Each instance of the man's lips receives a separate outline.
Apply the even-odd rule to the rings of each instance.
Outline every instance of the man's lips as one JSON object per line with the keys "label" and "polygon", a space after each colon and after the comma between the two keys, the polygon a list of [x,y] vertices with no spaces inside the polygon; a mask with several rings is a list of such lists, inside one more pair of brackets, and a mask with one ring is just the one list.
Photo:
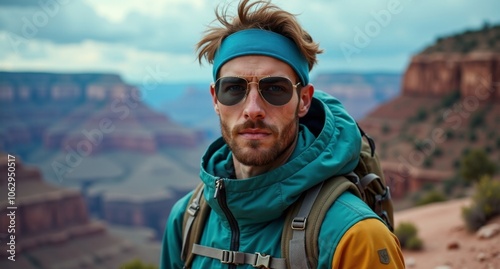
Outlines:
{"label": "man's lips", "polygon": [[248,139],[259,139],[264,138],[272,134],[271,133],[271,132],[261,129],[245,129],[239,132],[238,133],[238,134]]}

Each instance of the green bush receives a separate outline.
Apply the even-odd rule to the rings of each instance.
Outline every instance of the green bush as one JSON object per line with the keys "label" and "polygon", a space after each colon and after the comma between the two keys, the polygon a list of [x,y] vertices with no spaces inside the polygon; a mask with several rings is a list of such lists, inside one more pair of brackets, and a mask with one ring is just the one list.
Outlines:
{"label": "green bush", "polygon": [[383,134],[389,134],[391,131],[391,129],[388,123],[384,123],[382,126],[382,129],[381,130]]}
{"label": "green bush", "polygon": [[119,267],[121,269],[157,269],[158,267],[154,265],[150,264],[146,264],[141,261],[137,259],[136,259],[124,264]]}
{"label": "green bush", "polygon": [[440,147],[436,147],[436,148],[433,153],[433,156],[436,157],[441,157],[443,155],[443,151]]}
{"label": "green bush", "polygon": [[445,132],[446,139],[451,140],[455,137],[455,132],[451,129],[447,129]]}
{"label": "green bush", "polygon": [[476,186],[475,192],[472,198],[472,203],[470,207],[464,207],[462,210],[462,216],[468,229],[472,231],[475,231],[485,224],[491,219],[497,216],[500,216],[500,182],[491,178],[491,176],[485,175],[480,180]]}
{"label": "green bush", "polygon": [[425,159],[423,163],[423,166],[426,168],[431,168],[433,165],[433,161],[431,157],[429,157]]}
{"label": "green bush", "polygon": [[481,127],[485,125],[485,121],[484,120],[486,116],[486,110],[480,110],[472,114],[469,124],[469,128],[471,129],[475,129]]}
{"label": "green bush", "polygon": [[477,140],[477,135],[472,129],[468,134],[468,140],[471,142],[476,142]]}
{"label": "green bush", "polygon": [[453,192],[456,188],[460,188],[465,186],[463,180],[459,177],[453,177],[443,182],[443,190],[446,195],[449,196],[453,194]]}
{"label": "green bush", "polygon": [[434,190],[430,190],[432,191],[428,191],[424,196],[419,199],[416,203],[417,206],[420,206],[433,203],[446,201],[447,200],[443,193],[439,192],[441,191]]}
{"label": "green bush", "polygon": [[412,250],[421,250],[423,247],[423,242],[420,238],[415,236],[408,239],[406,246],[407,249]]}
{"label": "green bush", "polygon": [[460,175],[466,180],[471,181],[475,181],[479,180],[482,176],[487,175],[492,176],[495,172],[496,168],[495,164],[489,159],[487,153],[482,149],[474,149],[469,151],[461,158]]}
{"label": "green bush", "polygon": [[396,228],[394,232],[400,242],[402,248],[417,250],[415,249],[421,249],[423,245],[422,239],[418,238],[418,230],[414,224],[409,222],[401,222]]}
{"label": "green bush", "polygon": [[443,98],[441,102],[441,106],[447,108],[445,107],[450,107],[458,101],[460,100],[460,92],[457,88],[457,90],[454,90],[449,94]]}
{"label": "green bush", "polygon": [[415,117],[415,121],[420,122],[426,120],[428,116],[428,112],[424,109],[426,108],[420,107],[418,111],[416,116]]}

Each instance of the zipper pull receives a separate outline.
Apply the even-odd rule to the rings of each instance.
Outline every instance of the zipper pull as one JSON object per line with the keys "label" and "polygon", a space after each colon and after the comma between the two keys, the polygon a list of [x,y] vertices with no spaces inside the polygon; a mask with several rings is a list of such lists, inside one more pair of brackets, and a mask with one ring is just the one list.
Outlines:
{"label": "zipper pull", "polygon": [[214,199],[217,199],[219,192],[223,187],[223,183],[222,179],[217,179],[215,183],[215,186]]}

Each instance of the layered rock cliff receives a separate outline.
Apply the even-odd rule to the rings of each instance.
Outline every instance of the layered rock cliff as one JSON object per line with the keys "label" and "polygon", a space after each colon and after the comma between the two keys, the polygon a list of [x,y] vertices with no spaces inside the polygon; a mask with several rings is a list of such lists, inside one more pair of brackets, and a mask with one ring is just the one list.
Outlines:
{"label": "layered rock cliff", "polygon": [[406,96],[432,96],[441,97],[446,96],[455,91],[459,92],[462,98],[473,96],[481,100],[500,100],[500,26],[490,27],[486,26],[482,29],[477,31],[470,31],[444,38],[439,38],[437,42],[413,57],[404,75],[402,86],[402,93]]}
{"label": "layered rock cliff", "polygon": [[124,82],[117,74],[71,74],[12,72],[0,72],[0,136],[0,149],[22,153],[41,145],[49,149],[70,149],[83,152],[87,155],[103,150],[120,149],[148,152],[153,152],[165,147],[193,147],[204,137],[201,133],[183,127],[166,116],[152,110],[142,102],[140,89]]}
{"label": "layered rock cliff", "polygon": [[[49,184],[44,181],[38,169],[28,166],[24,166],[18,156],[10,156],[0,151],[0,173],[5,176],[9,173],[13,173],[8,180],[4,176],[0,182],[0,189],[4,192],[0,201],[0,228],[2,226],[0,252],[0,268],[24,268],[28,269],[45,268],[71,269],[76,268],[117,268],[122,264],[136,258],[150,257],[129,242],[109,233],[104,223],[91,220],[84,202],[84,198],[79,191],[66,189]],[[155,259],[147,262],[156,262]]]}
{"label": "layered rock cliff", "polygon": [[434,44],[413,57],[404,74],[400,95],[375,109],[359,122],[363,129],[376,140],[378,153],[381,158],[385,176],[390,186],[394,198],[402,198],[419,191],[425,186],[437,186],[445,180],[455,180],[460,167],[462,156],[475,147],[483,149],[495,163],[500,162],[500,135],[497,131],[500,127],[500,52],[500,25],[441,38]]}

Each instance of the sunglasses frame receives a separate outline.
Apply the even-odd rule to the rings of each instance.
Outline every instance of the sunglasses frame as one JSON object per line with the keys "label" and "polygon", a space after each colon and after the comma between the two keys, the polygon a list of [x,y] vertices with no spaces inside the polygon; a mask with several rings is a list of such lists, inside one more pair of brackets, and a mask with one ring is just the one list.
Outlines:
{"label": "sunglasses frame", "polygon": [[[252,84],[257,84],[257,89],[262,99],[267,103],[273,106],[277,106],[277,107],[285,105],[289,102],[290,102],[291,98],[293,95],[293,90],[297,90],[297,87],[302,83],[300,82],[293,84],[293,83],[289,78],[280,76],[266,76],[261,78],[257,81],[248,81],[245,77],[235,76],[224,76],[226,77],[221,77],[216,80],[212,85],[213,85],[216,97],[219,102],[224,105],[228,106],[232,106],[236,105],[242,101],[245,100],[248,95],[250,91],[250,89],[249,85]],[[288,101],[282,104],[277,105],[272,103],[268,101],[264,95],[263,96],[262,90],[259,85],[260,85],[261,80],[266,79],[268,78],[278,78],[283,79],[288,81],[292,87],[292,94]],[[219,87],[217,87],[217,85],[221,79],[225,79],[226,78],[237,78],[246,81],[246,91],[244,96],[234,104],[226,104],[219,99]]]}

